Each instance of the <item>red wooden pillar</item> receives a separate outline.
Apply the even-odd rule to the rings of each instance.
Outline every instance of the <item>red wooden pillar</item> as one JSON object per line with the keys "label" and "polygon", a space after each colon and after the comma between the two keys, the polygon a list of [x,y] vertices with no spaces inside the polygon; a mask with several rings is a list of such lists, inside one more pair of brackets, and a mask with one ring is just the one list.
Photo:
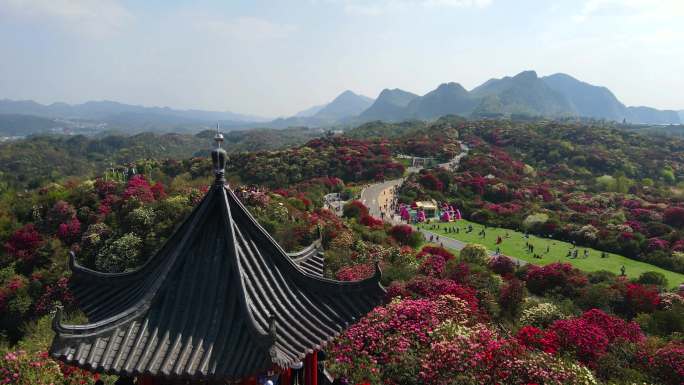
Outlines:
{"label": "red wooden pillar", "polygon": [[317,351],[314,351],[311,356],[311,385],[318,385],[318,364],[317,355],[318,357]]}
{"label": "red wooden pillar", "polygon": [[156,383],[153,377],[152,376],[145,375],[138,377],[138,379],[137,384],[142,385],[156,385]]}
{"label": "red wooden pillar", "polygon": [[306,354],[304,362],[304,385],[313,385],[311,381],[311,355]]}
{"label": "red wooden pillar", "polygon": [[287,368],[281,372],[280,379],[280,384],[289,385],[291,381],[292,371],[292,369],[291,368]]}

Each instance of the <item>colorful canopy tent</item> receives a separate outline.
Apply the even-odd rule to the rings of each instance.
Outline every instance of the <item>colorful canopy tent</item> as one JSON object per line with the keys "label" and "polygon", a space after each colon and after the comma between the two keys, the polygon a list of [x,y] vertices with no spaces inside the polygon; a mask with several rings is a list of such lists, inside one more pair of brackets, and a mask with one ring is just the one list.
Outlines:
{"label": "colorful canopy tent", "polygon": [[437,216],[437,211],[438,207],[436,202],[434,200],[430,201],[421,201],[415,202],[416,208],[418,211],[422,211],[424,212],[426,217],[429,218],[433,218]]}
{"label": "colorful canopy tent", "polygon": [[[224,182],[225,152],[220,147],[221,136],[217,134],[218,148],[212,152],[216,181],[201,202],[158,252],[145,265],[134,271],[114,274],[97,272],[79,265],[71,255],[72,289],[88,319],[86,325],[63,325],[59,311],[52,324],[56,334],[50,350],[52,357],[88,370],[130,377],[157,378],[159,383],[222,383],[244,379],[268,371],[291,367],[302,361],[316,364],[311,354],[381,302],[385,292],[380,283],[380,272],[377,266],[375,275],[363,281],[343,282],[323,278],[319,245],[314,245],[297,254],[287,254],[256,221]],[[308,367],[309,383],[313,383],[316,371]]]}

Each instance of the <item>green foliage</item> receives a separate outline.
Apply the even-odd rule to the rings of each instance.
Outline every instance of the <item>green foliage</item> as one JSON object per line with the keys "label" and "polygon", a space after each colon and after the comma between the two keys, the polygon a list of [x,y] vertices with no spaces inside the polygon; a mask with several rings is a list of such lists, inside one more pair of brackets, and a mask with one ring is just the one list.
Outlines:
{"label": "green foliage", "polygon": [[461,261],[478,265],[483,265],[486,263],[488,254],[487,253],[487,249],[485,246],[478,244],[467,244],[464,248],[460,250],[459,255]]}
{"label": "green foliage", "polygon": [[649,285],[654,285],[665,288],[668,287],[668,281],[664,274],[657,272],[653,271],[649,271],[641,274],[637,280],[638,283]]}
{"label": "green foliage", "polygon": [[139,260],[143,243],[142,239],[138,236],[132,233],[128,233],[115,240],[108,241],[95,257],[95,264],[98,270],[111,273],[118,272],[122,272],[126,270],[139,265],[141,261]]}

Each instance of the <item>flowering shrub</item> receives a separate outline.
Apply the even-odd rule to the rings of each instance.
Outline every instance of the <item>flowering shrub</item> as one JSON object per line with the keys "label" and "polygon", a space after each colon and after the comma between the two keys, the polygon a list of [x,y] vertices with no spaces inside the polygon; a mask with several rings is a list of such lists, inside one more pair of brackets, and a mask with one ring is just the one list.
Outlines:
{"label": "flowering shrub", "polygon": [[569,263],[553,263],[543,266],[529,265],[526,278],[527,284],[527,288],[533,293],[541,295],[552,290],[558,290],[566,296],[571,296],[580,288],[587,285],[588,281],[587,277]]}
{"label": "flowering shrub", "polygon": [[606,353],[610,345],[620,341],[631,342],[640,342],[645,338],[638,325],[633,322],[627,322],[619,318],[607,314],[597,309],[586,311],[581,317],[555,321],[550,327],[550,331],[556,334],[560,350],[574,353],[578,360],[590,366],[594,365],[597,359]]}
{"label": "flowering shrub", "polygon": [[668,207],[664,212],[663,217],[663,221],[668,224],[675,227],[684,227],[684,207]]}
{"label": "flowering shrub", "polygon": [[146,178],[142,175],[138,174],[139,175],[135,175],[129,180],[123,195],[124,200],[136,200],[143,203],[147,203],[151,202],[155,200],[155,195],[149,183]]}
{"label": "flowering shrub", "polygon": [[432,174],[428,173],[420,176],[418,180],[421,185],[427,189],[437,191],[442,191],[444,187],[443,183]]}
{"label": "flowering shrub", "polygon": [[44,293],[39,298],[36,302],[34,310],[37,315],[43,315],[52,311],[55,303],[59,302],[64,306],[70,306],[74,304],[75,300],[68,286],[68,278],[64,277],[58,279],[56,283],[47,285],[46,284]]}
{"label": "flowering shrub", "polygon": [[520,321],[520,325],[529,325],[543,328],[548,326],[555,321],[561,319],[565,318],[564,315],[556,305],[544,302],[525,309],[521,312]]}
{"label": "flowering shrub", "polygon": [[506,256],[502,255],[496,255],[489,258],[488,267],[494,272],[503,276],[512,274],[515,270],[516,265],[514,261],[510,258]]}
{"label": "flowering shrub", "polygon": [[437,246],[432,246],[426,245],[419,252],[416,257],[420,259],[428,255],[434,255],[441,256],[446,262],[451,260],[456,257],[445,248]]}
{"label": "flowering shrub", "polygon": [[80,239],[81,231],[81,223],[78,218],[74,217],[66,223],[61,223],[58,228],[57,234],[60,239],[66,244],[70,245],[76,242]]}
{"label": "flowering shrub", "polygon": [[684,374],[684,342],[678,341],[671,341],[662,347],[651,353],[645,353],[644,362],[645,369],[651,372],[657,378],[661,380],[664,384],[671,385],[681,385]]}
{"label": "flowering shrub", "polygon": [[555,333],[542,330],[534,326],[526,325],[521,328],[516,335],[516,339],[524,346],[531,349],[540,350],[552,354],[556,353],[559,347],[557,336]]}
{"label": "flowering shrub", "polygon": [[358,200],[354,200],[346,204],[343,208],[343,213],[344,217],[351,218],[355,218],[358,220],[369,215],[369,210],[362,202]]}
{"label": "flowering shrub", "polygon": [[6,252],[11,256],[18,259],[29,261],[33,259],[36,252],[43,243],[43,238],[33,224],[27,224],[15,231],[10,238],[4,245]]}
{"label": "flowering shrub", "polygon": [[428,349],[432,338],[431,334],[442,322],[449,320],[466,326],[473,322],[468,315],[467,305],[463,301],[451,296],[442,296],[431,299],[413,299],[395,300],[386,306],[376,308],[359,322],[348,329],[331,347],[330,351],[332,358],[329,370],[335,375],[345,377],[354,383],[361,383],[365,381],[372,383],[385,383],[398,384],[407,378],[414,378],[408,383],[417,383],[417,376],[420,366],[419,359]]}
{"label": "flowering shrub", "polygon": [[515,278],[507,280],[501,288],[499,294],[498,302],[502,309],[506,311],[511,315],[514,315],[518,313],[520,306],[524,299],[525,295],[525,283]]}
{"label": "flowering shrub", "polygon": [[566,363],[545,353],[529,351],[515,339],[507,339],[470,316],[464,303],[450,295],[429,299],[394,301],[384,307],[377,308],[355,325],[348,329],[331,347],[332,362],[329,368],[334,375],[345,377],[353,383],[394,384],[493,384],[497,383],[516,384],[596,384],[593,375],[586,368]]}
{"label": "flowering shrub", "polygon": [[627,282],[623,280],[616,283],[613,287],[617,289],[622,295],[622,301],[616,304],[615,310],[628,317],[633,317],[640,313],[651,313],[658,308],[660,301],[660,296],[656,287],[651,285],[642,285],[638,283]]}
{"label": "flowering shrub", "polygon": [[382,227],[384,223],[381,219],[377,218],[374,217],[370,215],[366,215],[366,216],[361,217],[360,222],[362,224],[369,227],[374,228],[380,228]]}
{"label": "flowering shrub", "polygon": [[387,297],[392,298],[400,296],[411,298],[422,298],[426,297],[431,298],[438,297],[444,295],[450,295],[460,299],[465,303],[472,312],[478,312],[479,302],[476,291],[472,288],[455,282],[449,279],[442,279],[430,277],[417,277],[406,283],[395,283],[388,289]]}
{"label": "flowering shrub", "polygon": [[338,271],[336,276],[338,280],[345,281],[356,281],[365,279],[374,275],[375,269],[372,264],[355,264],[357,265],[347,266],[342,268]]}
{"label": "flowering shrub", "polygon": [[34,354],[30,354],[24,351],[11,351],[4,354],[0,359],[0,383],[11,385],[80,385],[93,384],[99,377],[99,375],[93,375],[86,371],[54,361],[48,357],[47,352],[39,352]]}
{"label": "flowering shrub", "polygon": [[445,272],[446,262],[443,256],[431,254],[422,259],[418,271],[421,274],[432,277],[440,277]]}

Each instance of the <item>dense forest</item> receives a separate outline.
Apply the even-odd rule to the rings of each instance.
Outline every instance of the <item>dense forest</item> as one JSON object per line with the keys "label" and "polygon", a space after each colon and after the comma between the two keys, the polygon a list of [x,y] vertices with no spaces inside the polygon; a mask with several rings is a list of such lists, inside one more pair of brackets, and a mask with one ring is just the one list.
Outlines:
{"label": "dense forest", "polygon": [[[227,172],[228,181],[256,218],[290,252],[306,246],[322,231],[328,277],[352,281],[372,274],[374,261],[380,261],[387,300],[327,347],[330,372],[355,384],[634,384],[680,384],[684,374],[684,294],[655,272],[630,279],[609,271],[583,272],[566,263],[521,266],[506,256],[489,257],[484,246],[472,244],[457,252],[424,242],[422,235],[409,225],[390,225],[372,217],[360,201],[348,202],[341,217],[323,207],[323,195],[338,191],[353,196],[364,183],[407,176],[398,197],[406,203],[429,198],[456,204],[470,220],[528,231],[614,251],[680,272],[684,255],[683,157],[684,141],[596,125],[544,122],[472,121],[446,117],[431,123],[413,122],[399,124],[369,123],[343,134],[304,139],[307,130],[285,143],[269,133],[271,148],[256,140],[225,140],[231,151]],[[11,144],[0,152],[36,154],[11,170],[9,161],[0,164],[6,176],[29,171],[30,179],[7,182],[0,198],[0,331],[1,335],[0,380],[10,384],[92,384],[97,376],[55,363],[44,355],[51,337],[50,318],[56,306],[63,306],[72,321],[84,319],[69,290],[68,252],[72,250],[82,264],[101,271],[116,272],[134,269],[148,259],[204,195],[213,173],[206,155],[213,132],[197,136],[176,138],[178,144],[159,149],[160,138],[59,139],[43,137]],[[458,170],[426,169],[411,175],[396,157],[400,153],[449,160],[462,151],[461,140],[471,149]],[[105,173],[109,162],[128,169],[127,173]],[[43,166],[59,159],[58,167]]]}
{"label": "dense forest", "polygon": [[[202,154],[207,155],[214,131],[205,131],[194,135],[186,134],[166,134],[144,133],[130,136],[118,135],[105,136],[100,138],[81,135],[71,136],[55,136],[42,135],[0,144],[0,184],[14,188],[36,188],[47,182],[55,182],[72,176],[83,177],[93,177],[114,166],[125,168],[141,159],[157,160],[162,159],[183,159]],[[270,150],[301,144],[312,138],[322,135],[323,131],[315,129],[301,128],[279,129],[257,129],[242,131],[229,131],[225,136],[224,146],[228,152]]]}

